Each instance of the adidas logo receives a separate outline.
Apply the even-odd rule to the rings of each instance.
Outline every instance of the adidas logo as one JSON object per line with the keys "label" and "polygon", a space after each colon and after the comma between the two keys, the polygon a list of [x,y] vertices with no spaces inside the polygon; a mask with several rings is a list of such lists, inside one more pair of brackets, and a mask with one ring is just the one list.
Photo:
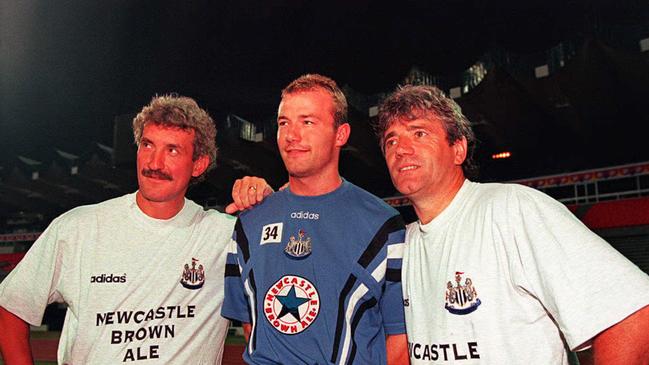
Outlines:
{"label": "adidas logo", "polygon": [[102,275],[91,276],[90,282],[93,283],[126,283],[126,274],[125,274],[121,276],[110,274],[100,274]]}
{"label": "adidas logo", "polygon": [[301,211],[297,212],[292,212],[290,216],[291,218],[296,219],[303,219],[318,220],[319,218],[319,214],[317,213],[312,213],[308,211]]}

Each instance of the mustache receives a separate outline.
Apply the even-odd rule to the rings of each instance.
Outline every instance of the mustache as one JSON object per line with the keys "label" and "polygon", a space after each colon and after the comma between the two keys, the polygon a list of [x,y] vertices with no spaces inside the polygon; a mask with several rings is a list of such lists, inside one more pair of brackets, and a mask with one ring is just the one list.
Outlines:
{"label": "mustache", "polygon": [[169,175],[165,173],[160,170],[144,169],[142,169],[141,174],[146,177],[160,179],[165,180],[169,180],[169,181],[173,180],[172,176]]}

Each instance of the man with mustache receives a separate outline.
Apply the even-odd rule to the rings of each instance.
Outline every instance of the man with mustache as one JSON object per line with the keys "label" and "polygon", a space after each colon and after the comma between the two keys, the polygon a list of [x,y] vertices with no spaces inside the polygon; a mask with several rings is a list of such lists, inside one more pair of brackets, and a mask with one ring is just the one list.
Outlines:
{"label": "man with mustache", "polygon": [[648,364],[649,358],[649,277],[581,223],[564,205],[533,189],[514,184],[479,184],[466,179],[472,168],[472,156],[475,139],[471,126],[458,105],[433,86],[404,86],[389,96],[379,107],[377,131],[394,186],[411,201],[419,220],[408,226],[403,266],[403,286],[410,359],[413,364],[440,362],[471,364],[568,364],[567,349],[577,351],[591,346],[595,364]]}
{"label": "man with mustache", "polygon": [[34,244],[21,262],[0,285],[0,347],[6,364],[32,363],[28,324],[40,325],[46,305],[55,302],[67,303],[68,309],[59,345],[58,362],[72,364],[111,364],[138,361],[157,364],[220,363],[228,322],[219,316],[223,298],[223,277],[227,244],[230,240],[235,220],[231,217],[214,211],[204,211],[202,207],[184,197],[190,183],[201,178],[215,162],[217,150],[215,143],[216,129],[211,117],[190,98],[171,95],[156,97],[133,120],[135,142],[138,146],[137,161],[139,191],[97,204],[75,208],[55,219]]}
{"label": "man with mustache", "polygon": [[[291,83],[283,91],[278,113],[277,145],[289,175],[289,188],[269,196],[254,209],[241,214],[235,227],[236,245],[230,251],[226,267],[226,295],[222,313],[224,317],[243,322],[248,340],[243,360],[251,364],[386,364],[407,364],[406,342],[400,278],[403,223],[398,213],[376,197],[341,178],[338,169],[339,155],[350,134],[345,96],[333,80],[319,75],[304,75]],[[252,183],[237,195],[256,201],[264,196],[256,193],[265,185]]]}

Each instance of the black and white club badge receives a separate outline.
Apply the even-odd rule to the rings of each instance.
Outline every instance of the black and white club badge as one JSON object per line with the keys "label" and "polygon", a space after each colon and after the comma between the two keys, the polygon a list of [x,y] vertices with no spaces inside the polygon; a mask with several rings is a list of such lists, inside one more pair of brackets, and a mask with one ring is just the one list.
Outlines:
{"label": "black and white club badge", "polygon": [[192,258],[191,269],[188,264],[184,264],[184,269],[182,273],[180,282],[182,286],[188,289],[194,290],[199,289],[204,285],[205,279],[205,272],[204,268],[202,264],[198,264],[199,259]]}
{"label": "black and white club badge", "polygon": [[311,238],[306,236],[306,231],[305,233],[301,228],[298,232],[298,237],[290,236],[289,241],[283,251],[291,258],[301,259],[305,258],[311,254],[312,250]]}
{"label": "black and white club badge", "polygon": [[450,313],[458,315],[465,315],[473,312],[481,305],[481,301],[478,297],[476,289],[471,279],[467,277],[462,286],[462,276],[465,272],[455,272],[455,278],[456,286],[450,281],[447,282],[447,288],[445,298],[445,307]]}
{"label": "black and white club badge", "polygon": [[285,275],[273,284],[269,289],[264,297],[264,315],[271,325],[279,332],[290,335],[299,333],[305,330],[315,321],[320,309],[320,302],[318,292],[313,284],[306,279],[298,276],[290,275]]}

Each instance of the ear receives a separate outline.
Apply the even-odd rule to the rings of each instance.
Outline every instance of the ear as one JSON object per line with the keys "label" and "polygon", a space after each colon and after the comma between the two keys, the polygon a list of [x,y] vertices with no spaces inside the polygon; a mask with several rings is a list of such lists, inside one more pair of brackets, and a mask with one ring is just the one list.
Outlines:
{"label": "ear", "polygon": [[463,137],[455,142],[454,143],[452,147],[454,151],[454,163],[459,166],[460,165],[464,162],[467,156],[467,141],[465,137],[463,135]]}
{"label": "ear", "polygon": [[343,123],[337,128],[336,133],[336,138],[335,145],[336,147],[340,147],[344,146],[347,142],[349,138],[351,132],[351,128],[349,124],[347,123]]}
{"label": "ear", "polygon": [[210,163],[210,157],[207,155],[202,155],[204,156],[200,156],[197,160],[193,161],[193,165],[192,176],[194,177],[198,177],[202,175],[206,170],[208,167]]}

